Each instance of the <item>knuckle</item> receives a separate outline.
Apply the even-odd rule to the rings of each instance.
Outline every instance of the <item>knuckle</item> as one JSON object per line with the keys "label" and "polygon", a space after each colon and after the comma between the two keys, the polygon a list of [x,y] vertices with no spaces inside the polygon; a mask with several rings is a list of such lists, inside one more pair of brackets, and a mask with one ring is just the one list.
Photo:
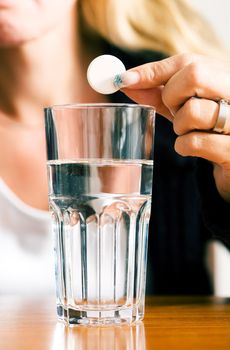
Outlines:
{"label": "knuckle", "polygon": [[170,72],[172,68],[171,66],[171,62],[167,59],[162,61],[156,62],[154,62],[148,66],[149,70],[149,72],[145,72],[156,81],[161,82],[161,84],[165,84],[167,82],[168,78],[168,72]]}
{"label": "knuckle", "polygon": [[158,73],[159,67],[158,69],[157,64],[152,63],[150,64],[145,65],[145,67],[144,72],[143,70],[145,80],[150,81],[150,82],[154,81],[155,78]]}
{"label": "knuckle", "polygon": [[184,67],[185,66],[192,63],[194,60],[194,54],[186,53],[181,53],[183,54],[179,54],[181,63]]}
{"label": "knuckle", "polygon": [[188,84],[192,87],[202,87],[204,79],[204,74],[205,70],[202,62],[194,62],[188,65],[188,73],[187,71],[188,77]]}
{"label": "knuckle", "polygon": [[201,136],[200,138],[197,132],[190,132],[192,133],[188,134],[187,145],[190,151],[191,156],[192,155],[196,155],[199,151],[199,150],[203,148],[202,145],[203,145],[202,140]]}
{"label": "knuckle", "polygon": [[175,149],[180,155],[185,156],[197,156],[202,148],[202,138],[199,137],[198,133],[194,132],[195,133],[191,132],[191,133],[177,137],[175,144]]}
{"label": "knuckle", "polygon": [[178,55],[179,57],[180,63],[181,61],[181,66],[184,67],[196,62],[198,62],[200,59],[200,55],[193,53],[182,53]]}

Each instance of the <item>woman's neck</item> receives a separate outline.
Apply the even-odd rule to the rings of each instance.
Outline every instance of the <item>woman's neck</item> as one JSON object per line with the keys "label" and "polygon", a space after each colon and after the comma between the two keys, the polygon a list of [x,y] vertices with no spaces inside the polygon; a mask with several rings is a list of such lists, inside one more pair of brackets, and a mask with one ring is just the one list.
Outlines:
{"label": "woman's neck", "polygon": [[[41,119],[41,111],[42,107],[55,104],[68,103],[83,99],[87,85],[85,74],[86,67],[88,63],[80,49],[81,45],[77,33],[77,20],[75,14],[71,14],[71,18],[67,18],[59,24],[58,28],[48,32],[40,38],[26,43],[18,47],[0,49],[0,112],[15,119],[20,122],[37,124],[36,115]],[[31,113],[33,110],[33,122],[31,119]]]}

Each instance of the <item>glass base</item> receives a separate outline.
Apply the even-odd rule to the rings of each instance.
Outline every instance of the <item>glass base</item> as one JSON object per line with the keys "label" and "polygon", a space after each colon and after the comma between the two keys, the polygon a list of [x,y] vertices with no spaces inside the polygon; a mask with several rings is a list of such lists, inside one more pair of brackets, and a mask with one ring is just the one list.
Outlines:
{"label": "glass base", "polygon": [[57,305],[57,311],[58,319],[63,322],[67,325],[72,326],[78,326],[82,325],[87,326],[101,326],[114,325],[131,324],[138,321],[142,320],[144,315],[143,307],[138,307],[136,304],[131,307],[126,307],[114,310],[105,310],[101,311],[95,310],[91,310],[80,308],[79,309],[68,307],[64,307],[61,305]]}

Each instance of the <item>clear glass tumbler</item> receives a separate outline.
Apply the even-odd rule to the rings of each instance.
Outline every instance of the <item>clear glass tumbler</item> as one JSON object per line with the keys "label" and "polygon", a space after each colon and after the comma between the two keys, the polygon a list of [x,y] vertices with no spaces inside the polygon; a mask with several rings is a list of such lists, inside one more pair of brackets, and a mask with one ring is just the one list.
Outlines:
{"label": "clear glass tumbler", "polygon": [[70,325],[116,324],[129,323],[142,319],[144,315],[148,230],[151,205],[155,112],[153,107],[130,104],[76,104],[50,107],[45,109],[45,119],[48,163],[49,201],[55,240],[55,264],[58,318]]}

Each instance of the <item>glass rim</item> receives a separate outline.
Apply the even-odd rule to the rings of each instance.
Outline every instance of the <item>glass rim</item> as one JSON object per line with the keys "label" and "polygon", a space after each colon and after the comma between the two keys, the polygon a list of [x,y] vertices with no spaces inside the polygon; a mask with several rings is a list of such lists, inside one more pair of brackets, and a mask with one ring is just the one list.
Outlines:
{"label": "glass rim", "polygon": [[60,104],[49,106],[44,108],[44,111],[51,110],[55,110],[76,109],[89,109],[94,108],[99,109],[108,107],[115,108],[119,107],[122,108],[136,108],[138,107],[147,110],[155,111],[156,113],[156,108],[153,106],[141,104],[131,103],[111,103],[107,102],[109,103],[74,103],[64,104]]}

